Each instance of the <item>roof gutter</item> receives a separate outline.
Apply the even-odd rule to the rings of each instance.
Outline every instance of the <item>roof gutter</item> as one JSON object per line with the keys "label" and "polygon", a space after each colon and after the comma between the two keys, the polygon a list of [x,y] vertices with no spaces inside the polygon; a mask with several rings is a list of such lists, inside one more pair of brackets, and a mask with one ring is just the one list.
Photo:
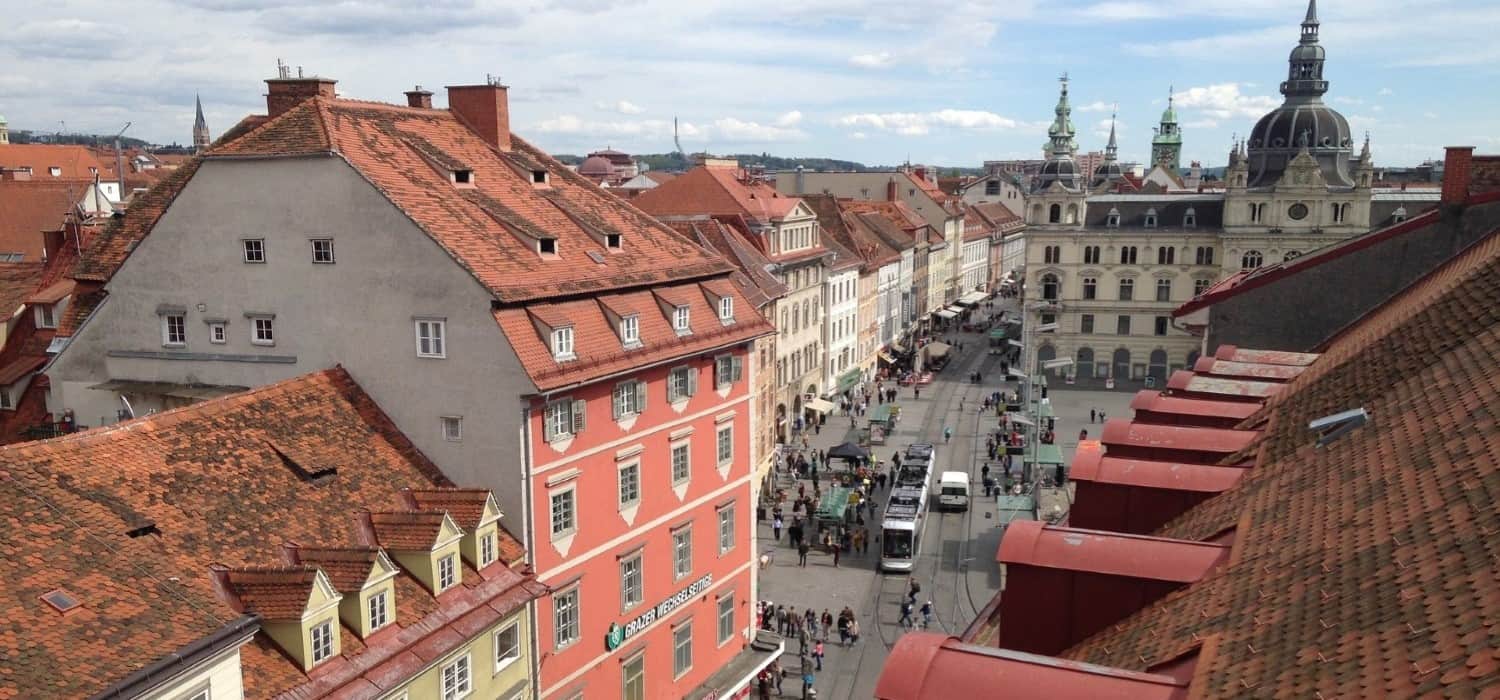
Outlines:
{"label": "roof gutter", "polygon": [[203,661],[231,648],[236,648],[250,640],[259,629],[259,618],[254,615],[244,615],[230,622],[207,636],[200,638],[115,682],[101,691],[90,696],[90,700],[109,698],[133,698],[144,694]]}

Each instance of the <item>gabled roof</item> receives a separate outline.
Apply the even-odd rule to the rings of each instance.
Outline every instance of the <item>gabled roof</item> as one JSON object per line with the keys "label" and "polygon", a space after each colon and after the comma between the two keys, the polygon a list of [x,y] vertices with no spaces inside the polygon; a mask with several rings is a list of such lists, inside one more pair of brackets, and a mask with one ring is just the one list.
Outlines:
{"label": "gabled roof", "polygon": [[876,700],[949,700],[955,698],[1054,698],[1074,700],[1182,700],[1188,697],[1187,684],[1166,675],[1133,672],[1022,652],[965,643],[956,638],[930,632],[910,632],[900,636],[887,659],[874,693]]}
{"label": "gabled roof", "polygon": [[124,215],[113,219],[95,239],[73,269],[72,275],[75,279],[100,283],[108,281],[134,248],[150,231],[195,173],[202,160],[195,157],[173,171],[144,194],[135,198]]}
{"label": "gabled roof", "polygon": [[1131,410],[1154,413],[1197,416],[1222,419],[1232,425],[1254,414],[1260,408],[1259,404],[1240,401],[1219,401],[1208,399],[1195,399],[1169,395],[1153,390],[1143,390],[1138,392],[1130,405]]}
{"label": "gabled roof", "polygon": [[253,613],[268,621],[279,622],[300,620],[307,607],[319,574],[318,567],[300,565],[285,567],[246,567],[230,569],[224,573],[228,587],[245,612]]}
{"label": "gabled roof", "polygon": [[738,168],[716,166],[699,166],[635,197],[631,202],[645,211],[656,216],[713,215],[740,215],[759,225],[768,225],[791,214],[799,202],[797,197],[781,194],[765,183],[741,181]]}
{"label": "gabled roof", "polygon": [[1050,525],[1034,520],[1017,520],[1008,525],[997,554],[997,561],[1008,565],[1018,564],[1096,574],[1181,583],[1194,583],[1228,559],[1230,549],[1224,545]]}
{"label": "gabled roof", "polygon": [[[323,547],[287,546],[288,556],[294,565],[305,565],[322,571],[336,591],[344,594],[355,593],[361,590],[384,555],[380,549],[367,546]],[[383,563],[389,564],[389,559]]]}
{"label": "gabled roof", "polygon": [[487,506],[498,516],[499,512],[489,489],[450,487],[451,488],[423,487],[403,489],[409,503],[415,510],[430,511],[446,511],[456,524],[467,533],[487,522],[485,516]]}
{"label": "gabled roof", "polygon": [[[317,97],[301,103],[241,137],[210,148],[207,158],[287,156],[333,154],[346,160],[502,302],[521,302],[561,296],[586,294],[726,273],[724,262],[575,173],[529,143],[513,136],[510,151],[496,150],[459,121],[451,111]],[[526,238],[543,235],[557,239],[557,259],[543,261]],[[457,164],[472,171],[473,187],[457,187],[433,163],[444,167]],[[621,233],[622,248],[607,250],[602,235]],[[533,170],[546,170],[549,184],[538,188],[531,183]]]}
{"label": "gabled roof", "polygon": [[[91,180],[98,174],[103,174],[106,168],[86,146],[61,144],[0,144],[0,169],[31,168],[33,180],[67,180],[84,181]],[[60,174],[56,176],[49,174],[52,167],[60,168]]]}
{"label": "gabled roof", "polygon": [[39,262],[0,262],[0,310],[7,318],[14,312],[31,296],[36,292],[44,277],[45,265]]}
{"label": "gabled roof", "polygon": [[859,258],[866,266],[877,268],[894,260],[899,260],[901,248],[892,246],[869,225],[859,220],[858,215],[844,206],[853,200],[840,199],[832,195],[801,195],[804,202],[818,217],[820,229],[825,237],[825,242],[831,241]]}
{"label": "gabled roof", "polygon": [[739,269],[736,278],[742,279],[742,289],[749,301],[758,309],[786,294],[787,289],[777,276],[768,271],[773,264],[761,251],[746,239],[751,234],[740,226],[743,220],[738,217],[724,217],[729,223],[719,218],[706,216],[664,217],[663,222],[683,235],[690,236],[701,244],[716,251]]}
{"label": "gabled roof", "polygon": [[69,215],[83,196],[90,183],[77,181],[66,182],[50,181],[16,181],[0,180],[0,253],[24,253],[23,262],[38,263],[43,262],[44,240],[42,232],[62,230]]}

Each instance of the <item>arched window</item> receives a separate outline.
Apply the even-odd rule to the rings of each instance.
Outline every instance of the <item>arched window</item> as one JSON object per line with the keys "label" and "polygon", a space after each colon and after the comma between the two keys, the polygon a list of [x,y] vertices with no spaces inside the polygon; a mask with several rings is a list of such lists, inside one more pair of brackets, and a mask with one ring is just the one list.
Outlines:
{"label": "arched window", "polygon": [[1034,223],[1042,223],[1043,209],[1042,204],[1038,203],[1032,207],[1032,212],[1031,221]]}
{"label": "arched window", "polygon": [[1210,265],[1214,264],[1214,248],[1207,246],[1201,246],[1196,249],[1195,262],[1199,265]]}
{"label": "arched window", "polygon": [[1086,246],[1084,249],[1084,254],[1083,256],[1085,264],[1099,264],[1100,260],[1100,246]]}
{"label": "arched window", "polygon": [[1242,257],[1242,269],[1248,270],[1260,267],[1263,263],[1263,255],[1258,251],[1252,250],[1246,252]]}
{"label": "arched window", "polygon": [[1137,264],[1137,246],[1125,246],[1120,249],[1120,264]]}
{"label": "arched window", "polygon": [[1342,221],[1342,207],[1337,203],[1331,204],[1332,218],[1333,222],[1337,223]]}
{"label": "arched window", "polygon": [[1118,228],[1120,224],[1121,215],[1118,209],[1112,207],[1107,214],[1106,226],[1110,228]]}
{"label": "arched window", "polygon": [[1258,205],[1251,203],[1249,205],[1248,203],[1250,220],[1253,224],[1259,221],[1259,210]]}
{"label": "arched window", "polygon": [[1157,212],[1154,207],[1148,209],[1145,215],[1144,222],[1144,226],[1147,228],[1153,228],[1157,227]]}
{"label": "arched window", "polygon": [[1350,210],[1350,203],[1345,203],[1341,205],[1341,209],[1340,220],[1347,222]]}
{"label": "arched window", "polygon": [[1183,225],[1184,228],[1194,228],[1196,225],[1196,213],[1194,208],[1189,207],[1184,214]]}
{"label": "arched window", "polygon": [[1046,300],[1056,300],[1059,294],[1060,282],[1056,275],[1049,273],[1044,275],[1041,280],[1042,284],[1042,297]]}
{"label": "arched window", "polygon": [[1050,208],[1048,222],[1050,223],[1061,223],[1061,205],[1053,203]]}
{"label": "arched window", "polygon": [[1407,211],[1404,207],[1400,207],[1392,213],[1393,222],[1398,223],[1405,221],[1408,215]]}
{"label": "arched window", "polygon": [[1070,204],[1067,209],[1066,224],[1074,224],[1078,223],[1078,208],[1076,204]]}
{"label": "arched window", "polygon": [[1160,246],[1157,250],[1158,264],[1175,264],[1175,248],[1171,246]]}

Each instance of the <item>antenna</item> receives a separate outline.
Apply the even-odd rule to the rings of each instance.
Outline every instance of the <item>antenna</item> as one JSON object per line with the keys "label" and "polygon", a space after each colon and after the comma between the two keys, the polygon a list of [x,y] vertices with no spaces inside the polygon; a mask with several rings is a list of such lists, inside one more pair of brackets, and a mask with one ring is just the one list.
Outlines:
{"label": "antenna", "polygon": [[674,115],[673,122],[673,135],[674,143],[685,164],[685,167],[690,164],[688,157],[680,141],[678,125],[678,118]]}

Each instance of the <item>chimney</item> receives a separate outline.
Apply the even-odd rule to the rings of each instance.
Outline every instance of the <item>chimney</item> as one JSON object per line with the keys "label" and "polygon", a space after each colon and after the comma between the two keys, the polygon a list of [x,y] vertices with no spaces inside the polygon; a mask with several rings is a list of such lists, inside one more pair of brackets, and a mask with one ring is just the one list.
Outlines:
{"label": "chimney", "polygon": [[897,201],[898,195],[898,186],[894,178],[888,179],[886,190],[886,201]]}
{"label": "chimney", "polygon": [[335,98],[334,87],[336,80],[314,76],[304,77],[280,77],[266,80],[268,91],[266,95],[268,115],[273,118],[282,114],[306,100],[316,97]]}
{"label": "chimney", "polygon": [[1471,168],[1474,146],[1450,146],[1445,149],[1444,170],[1441,189],[1441,203],[1446,204],[1460,204],[1468,198],[1471,175]]}
{"label": "chimney", "polygon": [[432,109],[432,92],[423,90],[420,85],[416,85],[413,90],[404,92],[407,98],[408,107]]}
{"label": "chimney", "polygon": [[509,152],[511,148],[508,107],[507,86],[501,84],[498,78],[488,76],[485,84],[465,86],[447,86],[449,110],[476,135],[498,149]]}

